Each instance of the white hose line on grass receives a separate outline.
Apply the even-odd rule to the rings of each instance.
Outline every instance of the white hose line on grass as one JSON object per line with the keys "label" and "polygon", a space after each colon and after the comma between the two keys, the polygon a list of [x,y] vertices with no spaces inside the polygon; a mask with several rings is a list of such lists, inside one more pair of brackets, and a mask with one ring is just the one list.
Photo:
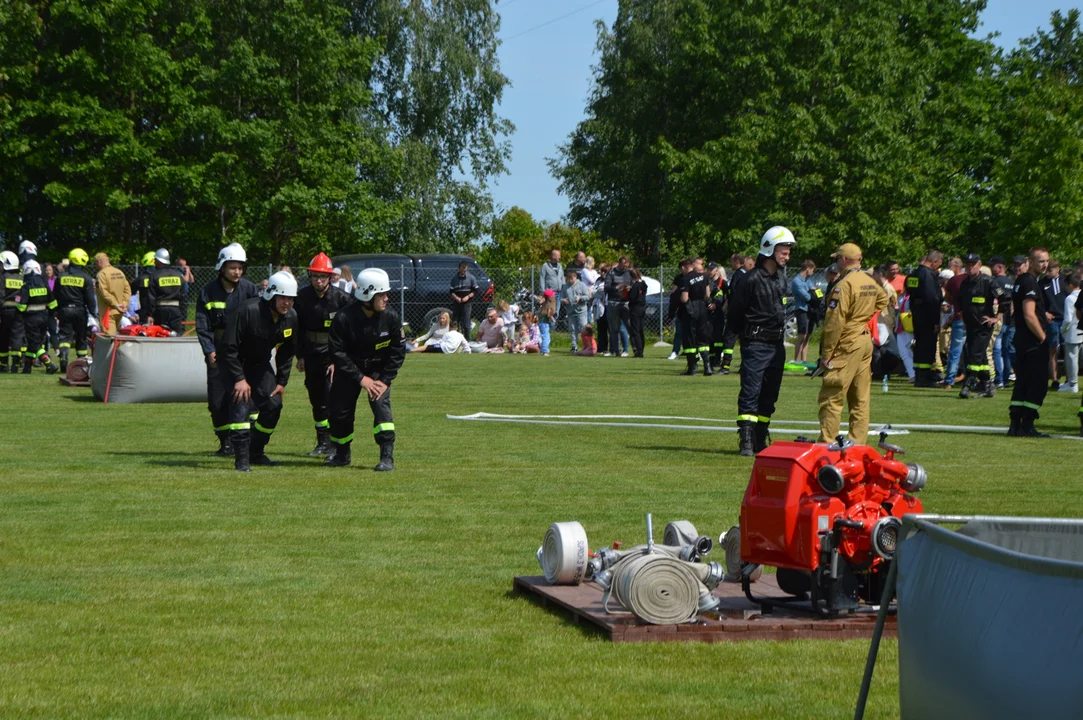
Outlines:
{"label": "white hose line on grass", "polygon": [[[630,422],[606,422],[602,420],[674,420],[698,422],[735,423],[736,420],[681,416],[637,415],[553,415],[549,414],[525,415],[479,412],[468,415],[458,415],[446,414],[446,419],[462,421],[495,422],[552,425],[571,425],[699,430],[721,432],[737,432],[737,428],[728,426]],[[891,429],[959,433],[1006,433],[1008,428],[992,426],[977,426],[893,423]],[[819,427],[818,421],[786,420],[773,420],[775,424],[806,426],[801,428],[771,426],[772,433],[798,433],[807,432],[808,427]],[[1065,435],[1052,435],[1051,439],[1081,441],[1082,437]],[[871,430],[881,426],[875,423],[870,423]],[[848,423],[842,422],[841,427],[847,427]]]}

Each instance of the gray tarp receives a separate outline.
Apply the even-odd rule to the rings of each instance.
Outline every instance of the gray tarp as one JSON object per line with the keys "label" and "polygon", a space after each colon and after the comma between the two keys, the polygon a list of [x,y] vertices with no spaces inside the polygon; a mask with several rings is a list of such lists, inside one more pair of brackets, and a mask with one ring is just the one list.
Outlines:
{"label": "gray tarp", "polygon": [[898,562],[898,628],[901,717],[914,719],[1083,718],[1083,562],[1083,525],[1024,519],[1019,522],[971,521],[959,533],[925,522],[900,544]]}
{"label": "gray tarp", "polygon": [[159,338],[125,337],[116,345],[117,358],[113,362],[114,340],[111,336],[97,335],[94,345],[91,384],[94,397],[104,401],[108,385],[108,403],[195,402],[207,402],[206,373],[202,350],[196,337]]}

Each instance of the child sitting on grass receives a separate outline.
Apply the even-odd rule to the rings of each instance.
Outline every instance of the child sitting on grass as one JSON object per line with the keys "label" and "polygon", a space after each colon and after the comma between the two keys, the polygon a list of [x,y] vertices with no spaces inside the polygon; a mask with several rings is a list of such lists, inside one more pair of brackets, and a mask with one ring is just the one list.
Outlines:
{"label": "child sitting on grass", "polygon": [[597,354],[597,344],[594,335],[594,331],[592,326],[588,324],[584,326],[580,334],[580,349],[573,354],[581,356],[593,356]]}
{"label": "child sitting on grass", "polygon": [[540,352],[540,333],[534,313],[528,311],[522,315],[522,325],[519,332],[519,338],[514,348],[514,352],[522,354]]}

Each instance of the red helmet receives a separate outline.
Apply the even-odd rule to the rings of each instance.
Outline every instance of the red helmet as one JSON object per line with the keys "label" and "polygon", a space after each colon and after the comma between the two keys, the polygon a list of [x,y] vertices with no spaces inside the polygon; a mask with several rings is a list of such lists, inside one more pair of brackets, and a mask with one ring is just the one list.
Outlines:
{"label": "red helmet", "polygon": [[312,259],[312,260],[308,268],[309,273],[322,273],[331,274],[333,271],[333,266],[329,257],[325,253],[321,252]]}

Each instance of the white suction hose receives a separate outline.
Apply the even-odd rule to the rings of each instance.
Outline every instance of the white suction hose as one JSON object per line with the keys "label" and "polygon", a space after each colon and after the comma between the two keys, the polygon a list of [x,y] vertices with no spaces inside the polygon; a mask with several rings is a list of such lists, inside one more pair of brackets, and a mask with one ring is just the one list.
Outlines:
{"label": "white suction hose", "polygon": [[571,522],[556,522],[550,525],[545,534],[542,545],[537,552],[538,560],[548,583],[555,585],[580,585],[585,575],[589,554],[586,532],[579,522]]}
{"label": "white suction hose", "polygon": [[700,604],[701,584],[685,563],[665,555],[651,554],[631,559],[614,580],[614,587],[621,603],[638,617],[650,623],[664,625],[686,622],[695,617]]}

